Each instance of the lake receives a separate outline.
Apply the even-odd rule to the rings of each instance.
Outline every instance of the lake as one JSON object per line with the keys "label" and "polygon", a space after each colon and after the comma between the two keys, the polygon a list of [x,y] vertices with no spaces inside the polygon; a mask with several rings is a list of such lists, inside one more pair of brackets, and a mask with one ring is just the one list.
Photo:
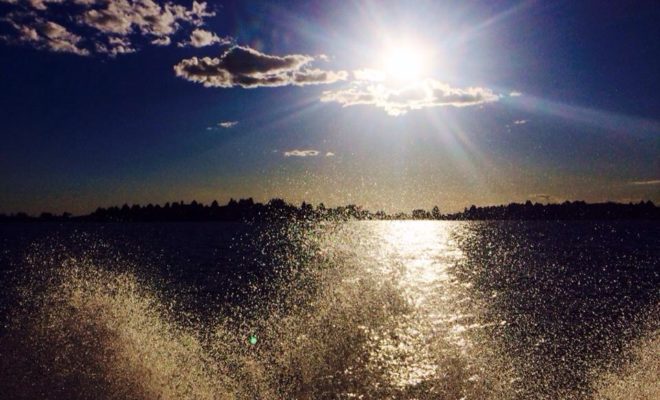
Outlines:
{"label": "lake", "polygon": [[218,223],[95,224],[91,223],[9,223],[0,225],[0,271],[2,278],[0,349],[0,390],[11,398],[188,399],[629,399],[658,398],[660,365],[660,223],[639,221],[555,222],[358,221],[342,223],[294,223],[273,225]]}

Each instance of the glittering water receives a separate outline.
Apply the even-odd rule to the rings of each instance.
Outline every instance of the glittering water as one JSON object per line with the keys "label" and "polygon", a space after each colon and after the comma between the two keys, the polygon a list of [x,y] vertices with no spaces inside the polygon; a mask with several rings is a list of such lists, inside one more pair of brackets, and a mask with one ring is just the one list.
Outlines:
{"label": "glittering water", "polygon": [[253,226],[237,224],[122,224],[94,225],[8,224],[0,227],[2,287],[0,345],[0,392],[8,398],[197,399],[508,399],[658,399],[660,272],[660,226],[653,223],[615,223],[375,221],[337,224],[287,224],[276,226]]}

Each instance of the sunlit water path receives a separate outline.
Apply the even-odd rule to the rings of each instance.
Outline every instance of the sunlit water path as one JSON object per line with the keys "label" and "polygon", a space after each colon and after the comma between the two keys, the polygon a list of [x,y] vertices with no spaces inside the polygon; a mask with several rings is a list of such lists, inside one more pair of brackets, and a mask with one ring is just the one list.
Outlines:
{"label": "sunlit water path", "polygon": [[[461,259],[462,253],[453,239],[451,234],[456,224],[427,221],[395,221],[389,222],[355,223],[349,225],[343,233],[350,235],[349,245],[362,242],[360,247],[354,247],[354,259],[348,259],[346,263],[362,268],[362,273],[371,275],[394,286],[402,297],[412,308],[409,313],[403,316],[388,337],[371,337],[377,344],[373,350],[373,357],[388,358],[392,360],[388,366],[392,377],[399,386],[414,385],[435,374],[439,366],[433,362],[428,343],[436,335],[444,335],[448,343],[453,339],[456,344],[464,344],[462,338],[455,334],[462,331],[461,316],[455,314],[455,307],[449,307],[448,303],[456,300],[449,269]],[[333,238],[331,247],[341,241]]]}

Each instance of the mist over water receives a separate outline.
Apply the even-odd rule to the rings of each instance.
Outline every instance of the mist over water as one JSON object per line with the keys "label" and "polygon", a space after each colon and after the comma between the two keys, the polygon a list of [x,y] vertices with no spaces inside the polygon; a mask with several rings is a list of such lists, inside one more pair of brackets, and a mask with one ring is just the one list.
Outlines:
{"label": "mist over water", "polygon": [[660,227],[653,223],[614,223],[377,221],[336,224],[262,226],[230,224],[7,225],[0,227],[3,329],[0,333],[0,393],[16,399],[353,399],[627,399],[658,398],[659,344]]}

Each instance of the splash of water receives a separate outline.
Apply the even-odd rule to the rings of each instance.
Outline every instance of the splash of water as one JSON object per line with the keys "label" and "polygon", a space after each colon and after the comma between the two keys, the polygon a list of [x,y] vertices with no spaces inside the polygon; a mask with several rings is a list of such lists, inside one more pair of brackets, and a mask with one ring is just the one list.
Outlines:
{"label": "splash of water", "polygon": [[[426,399],[627,398],[658,394],[653,379],[658,367],[657,336],[639,346],[638,360],[624,370],[610,373],[595,371],[596,392],[559,392],[553,387],[538,387],[548,380],[533,374],[545,368],[558,369],[558,365],[517,366],[503,346],[493,345],[511,329],[493,310],[502,294],[486,285],[479,297],[472,285],[493,282],[493,268],[480,268],[480,260],[492,260],[497,253],[482,241],[457,247],[454,237],[435,224],[387,225],[362,225],[315,233],[286,231],[284,236],[302,235],[306,245],[282,251],[278,234],[270,232],[267,241],[273,246],[264,255],[288,262],[293,268],[276,269],[264,280],[246,283],[247,290],[237,295],[247,299],[238,306],[211,307],[200,314],[188,310],[166,284],[144,279],[144,273],[154,269],[144,265],[124,266],[121,257],[108,257],[104,264],[98,257],[74,256],[61,247],[50,251],[32,251],[28,256],[31,272],[20,287],[9,322],[0,336],[0,393],[10,399],[319,399],[352,398],[375,399]],[[89,239],[83,247],[106,246]],[[488,252],[488,256],[473,256],[476,250]]]}
{"label": "splash of water", "polygon": [[[440,334],[424,338],[406,328],[406,320],[414,317],[413,308],[392,284],[376,280],[367,275],[357,276],[334,270],[318,270],[316,278],[324,282],[323,288],[301,306],[287,309],[265,306],[262,315],[248,320],[222,315],[210,323],[177,313],[174,300],[164,297],[157,288],[140,280],[131,272],[109,271],[85,259],[65,259],[60,266],[49,271],[39,269],[39,276],[20,288],[20,300],[11,317],[7,331],[0,339],[0,391],[13,399],[286,399],[319,399],[355,396],[366,398],[460,398],[468,391],[475,393],[475,384],[468,379],[473,374],[458,350],[448,344]],[[417,355],[416,346],[435,346],[434,369],[422,372],[423,379],[398,376]],[[258,342],[246,346],[246,333],[251,329],[259,335]],[[413,384],[400,386],[402,378],[410,379]]]}

